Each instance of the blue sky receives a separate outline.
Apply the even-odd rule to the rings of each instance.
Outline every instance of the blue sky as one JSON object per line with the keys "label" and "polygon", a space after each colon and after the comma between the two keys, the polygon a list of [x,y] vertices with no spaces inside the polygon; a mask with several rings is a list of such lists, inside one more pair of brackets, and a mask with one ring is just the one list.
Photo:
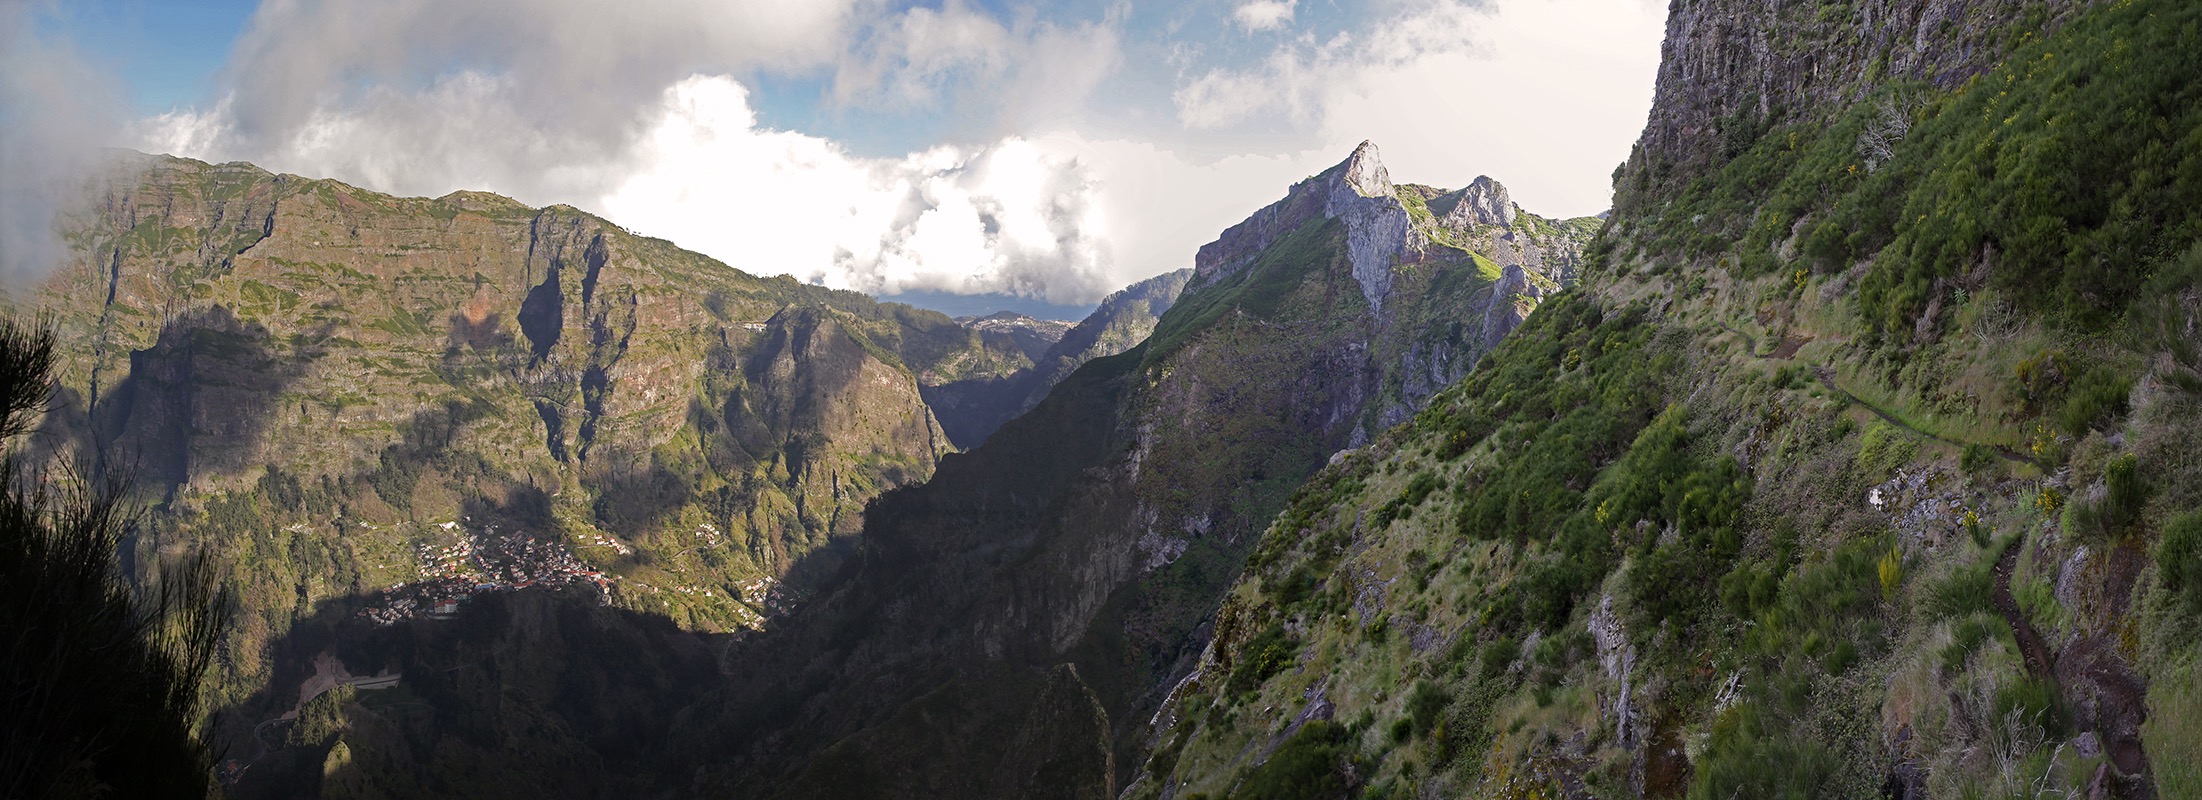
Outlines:
{"label": "blue sky", "polygon": [[216,89],[215,74],[226,60],[231,42],[242,32],[258,0],[78,0],[54,8],[40,18],[49,35],[71,42],[82,57],[119,75],[133,112],[148,115],[204,103]]}
{"label": "blue sky", "polygon": [[[1486,174],[1506,184],[1522,207],[1553,217],[1603,211],[1613,167],[1625,158],[1649,108],[1665,0],[1071,0],[1067,2],[836,0],[276,0],[0,0],[0,24],[27,14],[29,33],[5,30],[16,52],[39,52],[38,69],[17,68],[3,103],[120,92],[119,109],[81,109],[75,118],[109,120],[93,138],[46,112],[25,117],[46,131],[16,140],[106,144],[337,179],[394,194],[436,196],[459,188],[500,192],[532,204],[568,203],[750,270],[882,294],[1015,295],[1057,309],[1079,307],[1124,284],[1189,264],[1198,246],[1367,140],[1377,141],[1394,179],[1454,188]],[[73,55],[77,86],[49,67]]]}
{"label": "blue sky", "polygon": [[[72,43],[83,57],[119,75],[133,113],[146,116],[217,102],[222,88],[217,78],[237,37],[244,32],[260,0],[70,0],[40,16],[48,34]],[[1247,65],[1266,55],[1274,37],[1233,30],[1230,5],[1218,3],[1146,3],[1135,5],[1087,0],[1046,4],[1045,8],[996,0],[972,0],[971,7],[1008,20],[1024,16],[1057,20],[1099,20],[1120,13],[1128,52],[1122,72],[1113,79],[1126,90],[1112,111],[1130,127],[1169,125],[1168,108],[1129,100],[1170,88],[1172,52],[1196,50],[1205,63]],[[860,155],[895,156],[932,142],[979,135],[984,132],[948,105],[907,108],[849,108],[829,102],[833,75],[821,72],[785,74],[759,71],[750,79],[761,124],[833,138]],[[1350,15],[1333,1],[1296,6],[1294,34],[1325,38],[1342,31]]]}

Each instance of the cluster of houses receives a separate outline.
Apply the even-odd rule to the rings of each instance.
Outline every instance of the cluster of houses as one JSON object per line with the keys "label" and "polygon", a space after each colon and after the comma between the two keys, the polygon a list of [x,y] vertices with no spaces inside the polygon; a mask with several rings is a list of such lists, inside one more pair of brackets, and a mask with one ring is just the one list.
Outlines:
{"label": "cluster of houses", "polygon": [[616,538],[603,535],[599,533],[586,533],[579,537],[584,543],[608,548],[622,556],[633,555],[634,551],[632,547]]}
{"label": "cluster of houses", "polygon": [[724,534],[713,524],[707,522],[699,525],[694,532],[695,537],[701,542],[703,547],[716,548],[723,546],[725,542]]}
{"label": "cluster of houses", "polygon": [[763,608],[772,616],[780,616],[788,612],[793,607],[793,599],[785,592],[778,590],[779,582],[776,578],[765,576],[742,582],[736,585],[741,600],[749,605]]}
{"label": "cluster of houses", "polygon": [[416,546],[420,579],[385,590],[377,602],[358,612],[357,616],[383,626],[420,616],[436,619],[454,617],[461,603],[479,593],[509,591],[538,586],[566,586],[586,583],[595,585],[603,602],[609,603],[611,578],[575,557],[563,544],[519,532],[502,533],[496,524],[473,528],[448,521],[437,527],[457,535],[457,542],[440,546],[424,543]]}

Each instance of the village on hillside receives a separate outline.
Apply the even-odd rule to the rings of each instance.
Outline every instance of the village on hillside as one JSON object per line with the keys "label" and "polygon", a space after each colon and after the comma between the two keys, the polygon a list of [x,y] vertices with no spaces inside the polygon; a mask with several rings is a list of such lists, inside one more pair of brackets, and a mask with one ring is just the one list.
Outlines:
{"label": "village on hillside", "polygon": [[505,531],[495,524],[471,525],[471,520],[447,521],[435,526],[450,543],[440,545],[428,542],[415,545],[419,579],[384,590],[374,603],[355,616],[383,626],[419,616],[439,619],[454,616],[462,602],[480,593],[511,591],[537,586],[558,587],[592,583],[599,592],[600,603],[609,604],[612,578],[577,558],[563,543],[519,531]]}

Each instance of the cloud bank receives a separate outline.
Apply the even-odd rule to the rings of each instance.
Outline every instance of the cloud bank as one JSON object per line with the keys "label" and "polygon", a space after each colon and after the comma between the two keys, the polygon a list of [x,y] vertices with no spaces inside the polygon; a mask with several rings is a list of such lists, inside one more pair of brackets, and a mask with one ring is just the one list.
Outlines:
{"label": "cloud bank", "polygon": [[[964,0],[898,9],[873,0],[665,0],[611,13],[587,0],[266,0],[235,48],[215,103],[143,121],[134,144],[145,149],[329,177],[396,194],[436,196],[459,188],[496,191],[532,204],[569,203],[753,271],[871,292],[1011,293],[1066,304],[1089,302],[1132,280],[1187,265],[1197,246],[1368,138],[1381,142],[1395,177],[1455,187],[1490,173],[1534,211],[1572,216],[1604,209],[1611,169],[1624,157],[1648,109],[1664,7],[1655,0],[1394,0],[1346,15],[1285,0],[1226,3],[1202,29],[1187,10],[1155,22],[1118,3],[1089,18],[1051,18],[1029,9],[1005,16]],[[760,86],[817,85],[814,108],[853,118],[944,118],[951,133],[896,153],[858,153],[834,138],[762,124]]]}
{"label": "cloud bank", "polygon": [[66,252],[54,229],[55,212],[64,204],[80,199],[83,181],[100,163],[99,143],[109,138],[120,122],[120,95],[113,83],[86,64],[67,46],[38,36],[28,2],[0,2],[0,283],[11,291],[32,284],[58,265]]}

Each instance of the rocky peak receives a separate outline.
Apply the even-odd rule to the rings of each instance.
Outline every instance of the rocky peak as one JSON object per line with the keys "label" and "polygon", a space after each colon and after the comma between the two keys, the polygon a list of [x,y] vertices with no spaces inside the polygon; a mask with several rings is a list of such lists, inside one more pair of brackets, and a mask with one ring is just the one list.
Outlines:
{"label": "rocky peak", "polygon": [[1360,196],[1390,198],[1394,192],[1394,187],[1386,169],[1381,162],[1378,149],[1372,141],[1363,140],[1347,159],[1327,174],[1335,173],[1337,183],[1352,189]]}
{"label": "rocky peak", "polygon": [[1468,186],[1454,193],[1452,209],[1445,216],[1441,224],[1450,229],[1461,230],[1484,226],[1512,227],[1516,220],[1517,210],[1506,188],[1488,176],[1479,176]]}
{"label": "rocky peak", "polygon": [[1395,189],[1373,143],[1364,140],[1346,160],[1316,176],[1294,185],[1285,198],[1259,211],[1198,250],[1192,287],[1209,284],[1234,274],[1277,239],[1316,219],[1341,219],[1346,225],[1353,273],[1372,308],[1380,308],[1390,286],[1390,269],[1394,260],[1419,242],[1413,241],[1411,217],[1395,196]]}

